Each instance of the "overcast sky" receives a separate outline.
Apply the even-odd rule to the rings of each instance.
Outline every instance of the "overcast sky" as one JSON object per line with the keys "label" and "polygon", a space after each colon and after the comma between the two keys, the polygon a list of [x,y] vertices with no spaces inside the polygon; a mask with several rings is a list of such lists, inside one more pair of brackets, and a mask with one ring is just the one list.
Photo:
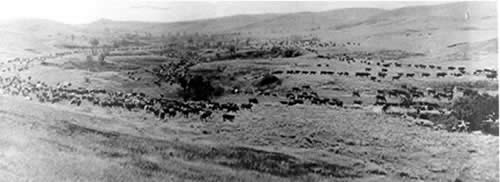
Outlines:
{"label": "overcast sky", "polygon": [[140,21],[169,22],[211,18],[241,14],[284,13],[307,11],[323,11],[342,8],[365,7],[389,9],[399,8],[405,6],[439,4],[445,3],[450,1],[385,1],[358,1],[354,2],[342,1],[303,2],[291,1],[287,2],[281,1],[268,2],[256,1],[216,1],[194,2],[177,2],[161,0],[10,0],[1,4],[0,9],[0,21],[24,18],[39,18],[59,21],[64,23],[75,24],[88,23],[103,18],[115,20]]}

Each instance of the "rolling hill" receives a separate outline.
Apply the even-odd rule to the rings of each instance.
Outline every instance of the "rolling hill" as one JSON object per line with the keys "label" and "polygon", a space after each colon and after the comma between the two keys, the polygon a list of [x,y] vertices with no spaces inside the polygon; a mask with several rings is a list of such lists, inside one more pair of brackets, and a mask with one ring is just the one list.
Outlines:
{"label": "rolling hill", "polygon": [[495,39],[497,35],[495,2],[460,2],[428,6],[414,6],[389,10],[369,8],[354,8],[342,9],[320,12],[306,12],[282,14],[243,15],[192,21],[167,23],[149,22],[117,21],[102,19],[88,24],[76,25],[68,25],[47,20],[27,19],[11,22],[0,26],[1,37],[3,41],[0,52],[1,55],[30,54],[35,53],[25,50],[48,51],[57,50],[55,44],[68,43],[69,35],[77,35],[80,39],[77,44],[87,44],[89,37],[99,37],[103,39],[112,39],[121,34],[128,33],[141,33],[148,32],[157,36],[170,34],[174,35],[179,32],[194,33],[219,33],[240,32],[242,36],[249,36],[258,38],[283,37],[293,35],[316,36],[324,40],[362,42],[365,49],[402,49],[432,55],[446,49],[448,45],[463,42],[479,42]]}

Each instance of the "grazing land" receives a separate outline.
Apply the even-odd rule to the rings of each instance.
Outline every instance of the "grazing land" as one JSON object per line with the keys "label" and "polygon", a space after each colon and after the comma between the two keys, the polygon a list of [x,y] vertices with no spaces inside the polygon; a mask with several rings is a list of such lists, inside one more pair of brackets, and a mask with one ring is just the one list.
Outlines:
{"label": "grazing land", "polygon": [[0,24],[0,95],[0,179],[7,181],[495,181],[499,180],[497,15],[495,2],[462,2],[428,6],[416,6],[389,10],[366,8],[354,8],[312,13],[246,15],[173,23],[124,22],[103,19],[89,24],[69,25],[48,20],[29,19]]}

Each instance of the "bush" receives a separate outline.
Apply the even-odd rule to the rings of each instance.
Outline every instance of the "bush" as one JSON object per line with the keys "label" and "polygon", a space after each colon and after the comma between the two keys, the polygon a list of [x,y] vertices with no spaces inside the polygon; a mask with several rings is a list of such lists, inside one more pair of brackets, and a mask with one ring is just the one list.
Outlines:
{"label": "bush", "polygon": [[[499,105],[498,100],[498,95],[494,96],[491,96],[485,93],[484,94],[480,94],[473,92],[471,95],[462,97],[458,99],[453,103],[452,108],[453,112],[452,113],[457,119],[466,121],[470,123],[469,130],[471,131],[476,130],[480,130],[487,133],[494,134],[498,135],[498,126],[494,126],[497,124],[492,124],[491,120],[498,120],[499,115],[498,114]],[[490,123],[485,121],[490,120]]]}
{"label": "bush", "polygon": [[259,87],[261,87],[271,85],[277,83],[275,84],[280,84],[281,82],[281,80],[277,77],[273,75],[269,74],[265,74],[267,75],[264,75],[262,79],[258,81],[256,85]]}
{"label": "bush", "polygon": [[184,98],[184,100],[208,100],[212,97],[219,94],[221,95],[224,91],[223,88],[213,86],[210,80],[200,75],[194,75],[196,76],[189,77],[185,77],[183,78],[179,81],[182,88],[182,89],[178,90],[178,95]]}

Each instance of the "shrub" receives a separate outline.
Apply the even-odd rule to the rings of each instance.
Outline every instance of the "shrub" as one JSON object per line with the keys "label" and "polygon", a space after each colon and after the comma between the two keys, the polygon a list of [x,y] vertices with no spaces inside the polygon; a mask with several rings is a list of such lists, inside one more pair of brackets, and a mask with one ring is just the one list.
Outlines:
{"label": "shrub", "polygon": [[214,87],[212,84],[212,82],[208,79],[200,75],[194,75],[196,76],[189,77],[185,77],[180,79],[179,82],[182,88],[182,89],[178,90],[178,95],[184,98],[184,100],[208,100],[213,96],[218,94],[222,94],[224,90],[218,86]]}
{"label": "shrub", "polygon": [[281,80],[277,77],[271,74],[267,74],[263,76],[263,78],[258,81],[256,85],[259,87],[261,87],[271,85],[277,83],[275,84],[280,84],[281,82]]}
{"label": "shrub", "polygon": [[[466,121],[470,123],[469,130],[480,130],[487,133],[494,134],[498,135],[498,126],[493,125],[485,121],[488,120],[498,120],[498,112],[499,106],[498,99],[498,95],[494,96],[491,96],[485,93],[483,94],[479,94],[474,92],[473,94],[466,96],[460,98],[455,101],[452,106],[453,114],[457,119]],[[495,133],[494,128],[497,128]]]}

